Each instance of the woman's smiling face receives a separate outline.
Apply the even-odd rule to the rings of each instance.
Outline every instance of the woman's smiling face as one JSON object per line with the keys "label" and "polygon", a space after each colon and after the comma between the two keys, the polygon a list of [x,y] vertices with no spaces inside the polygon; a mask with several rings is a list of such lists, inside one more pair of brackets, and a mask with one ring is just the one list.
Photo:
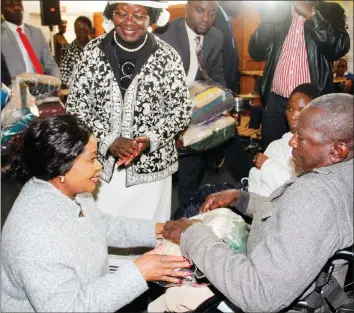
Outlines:
{"label": "woman's smiling face", "polygon": [[95,190],[102,167],[101,163],[97,159],[97,142],[95,137],[91,136],[82,153],[78,156],[69,172],[66,173],[65,178],[65,189],[62,191],[71,198],[75,197],[78,194],[86,192],[92,192]]}
{"label": "woman's smiling face", "polygon": [[124,41],[129,42],[135,42],[141,38],[146,33],[149,26],[150,21],[148,8],[140,5],[136,5],[123,3],[119,3],[115,8],[113,12],[113,22],[115,26],[115,30]]}

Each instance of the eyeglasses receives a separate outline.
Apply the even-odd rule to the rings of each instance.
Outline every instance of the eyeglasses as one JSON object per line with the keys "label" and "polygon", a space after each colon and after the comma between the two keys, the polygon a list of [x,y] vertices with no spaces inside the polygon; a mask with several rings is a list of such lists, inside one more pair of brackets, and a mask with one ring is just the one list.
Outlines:
{"label": "eyeglasses", "polygon": [[113,15],[118,17],[119,18],[123,20],[128,19],[129,17],[133,18],[131,19],[137,23],[140,23],[145,22],[145,21],[148,17],[148,15],[143,15],[133,14],[131,15],[124,12],[119,11],[115,11],[114,10]]}

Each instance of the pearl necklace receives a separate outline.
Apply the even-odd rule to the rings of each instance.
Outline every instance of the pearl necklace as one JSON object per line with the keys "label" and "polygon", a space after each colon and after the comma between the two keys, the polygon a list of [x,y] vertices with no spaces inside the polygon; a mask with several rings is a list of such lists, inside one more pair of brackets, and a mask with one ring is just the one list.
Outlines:
{"label": "pearl necklace", "polygon": [[118,42],[116,38],[116,32],[114,32],[114,39],[116,43],[121,49],[126,51],[129,52],[135,52],[141,49],[145,44],[147,40],[148,36],[148,34],[146,34],[144,42],[139,46],[137,48],[131,49],[125,47]]}

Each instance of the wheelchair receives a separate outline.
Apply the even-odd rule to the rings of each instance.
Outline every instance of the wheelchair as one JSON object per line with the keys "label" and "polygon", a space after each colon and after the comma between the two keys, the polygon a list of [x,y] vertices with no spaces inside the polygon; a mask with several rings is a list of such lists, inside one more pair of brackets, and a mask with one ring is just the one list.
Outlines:
{"label": "wheelchair", "polygon": [[[354,313],[353,278],[354,245],[349,248],[337,251],[327,262],[316,279],[316,286],[313,292],[303,300],[296,300],[289,308],[281,312],[297,312],[310,313],[315,312],[327,302],[330,312],[341,313]],[[222,313],[218,308],[222,302],[227,301],[226,297],[213,287],[211,288],[216,294],[202,303],[192,312],[205,313]],[[332,275],[334,264],[336,260],[342,260],[347,261],[349,266],[348,269],[346,283],[344,288],[340,287]],[[233,305],[229,306],[234,313],[244,313],[241,309]],[[329,288],[333,281],[336,288]]]}

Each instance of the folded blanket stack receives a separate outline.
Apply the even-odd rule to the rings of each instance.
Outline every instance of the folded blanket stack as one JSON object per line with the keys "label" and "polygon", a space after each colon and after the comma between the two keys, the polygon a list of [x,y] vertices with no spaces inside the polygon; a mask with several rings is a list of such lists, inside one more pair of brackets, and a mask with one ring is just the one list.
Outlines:
{"label": "folded blanket stack", "polygon": [[193,105],[191,122],[183,136],[183,142],[184,146],[193,151],[203,151],[211,149],[221,144],[231,138],[235,135],[235,121],[231,118],[225,116],[225,112],[232,110],[234,102],[234,99],[231,93],[222,89],[203,82],[195,82],[190,88],[189,90]]}

